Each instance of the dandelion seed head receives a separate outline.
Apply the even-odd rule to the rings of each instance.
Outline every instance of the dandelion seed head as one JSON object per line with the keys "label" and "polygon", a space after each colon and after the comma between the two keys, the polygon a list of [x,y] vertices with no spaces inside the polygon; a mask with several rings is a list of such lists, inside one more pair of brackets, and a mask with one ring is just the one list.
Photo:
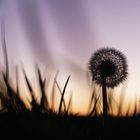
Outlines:
{"label": "dandelion seed head", "polygon": [[126,80],[128,73],[128,68],[126,58],[121,52],[113,48],[104,48],[97,50],[92,56],[89,62],[89,68],[92,78],[93,81],[95,81],[95,83],[101,86],[103,78],[107,79],[106,80],[106,86],[109,87],[113,88],[117,86],[125,80]]}

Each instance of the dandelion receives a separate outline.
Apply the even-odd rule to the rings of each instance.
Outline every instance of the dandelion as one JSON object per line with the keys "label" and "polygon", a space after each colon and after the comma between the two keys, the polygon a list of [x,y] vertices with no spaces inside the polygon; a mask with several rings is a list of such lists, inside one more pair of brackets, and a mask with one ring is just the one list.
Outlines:
{"label": "dandelion", "polygon": [[117,86],[121,83],[126,80],[128,72],[127,73],[128,69],[127,62],[125,56],[119,51],[113,48],[103,48],[98,50],[97,50],[92,56],[89,62],[89,68],[92,78],[93,81],[97,84],[101,86],[102,86],[103,105],[103,115],[104,120],[106,119],[107,115],[107,97],[106,88],[108,87],[113,88]]}

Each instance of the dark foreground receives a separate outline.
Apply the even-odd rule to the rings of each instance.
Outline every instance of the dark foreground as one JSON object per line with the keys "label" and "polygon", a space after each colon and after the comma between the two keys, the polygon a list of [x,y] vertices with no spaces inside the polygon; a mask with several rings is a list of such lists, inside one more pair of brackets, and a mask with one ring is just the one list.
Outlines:
{"label": "dark foreground", "polygon": [[[2,140],[9,139],[29,139],[34,140],[32,139],[45,140],[60,140],[58,139],[65,140],[71,140],[75,139],[80,140],[102,140],[103,138],[102,123],[102,119],[99,117],[95,117],[91,118],[85,117],[70,116],[66,115],[64,116],[52,115],[37,113],[22,113],[18,114],[6,113],[2,113],[4,114],[0,114],[0,133]],[[118,140],[122,139],[125,140],[129,140],[140,139],[140,117],[138,116],[136,117],[126,117],[116,118],[112,117],[108,118],[108,122],[105,131],[105,135],[106,139],[111,140]]]}

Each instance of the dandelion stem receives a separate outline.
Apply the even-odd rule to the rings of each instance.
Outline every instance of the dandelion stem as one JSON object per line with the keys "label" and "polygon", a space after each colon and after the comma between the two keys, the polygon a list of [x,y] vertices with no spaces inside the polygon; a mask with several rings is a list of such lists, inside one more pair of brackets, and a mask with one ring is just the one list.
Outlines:
{"label": "dandelion stem", "polygon": [[102,90],[103,104],[103,127],[105,127],[107,116],[107,97],[106,84],[106,79],[104,76],[102,83]]}

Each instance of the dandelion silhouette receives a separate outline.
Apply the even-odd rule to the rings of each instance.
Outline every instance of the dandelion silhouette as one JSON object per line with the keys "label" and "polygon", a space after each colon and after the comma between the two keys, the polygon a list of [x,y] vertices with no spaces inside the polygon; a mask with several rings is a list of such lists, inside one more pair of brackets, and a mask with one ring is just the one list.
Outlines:
{"label": "dandelion silhouette", "polygon": [[127,73],[128,68],[126,59],[124,55],[119,51],[113,48],[103,48],[101,49],[100,49],[93,54],[89,62],[89,69],[91,73],[92,76],[92,80],[96,82],[95,83],[101,86],[102,86],[103,104],[103,115],[104,121],[106,120],[107,116],[107,97],[106,88],[108,87],[113,88],[117,86],[124,81],[127,77],[128,71]]}

